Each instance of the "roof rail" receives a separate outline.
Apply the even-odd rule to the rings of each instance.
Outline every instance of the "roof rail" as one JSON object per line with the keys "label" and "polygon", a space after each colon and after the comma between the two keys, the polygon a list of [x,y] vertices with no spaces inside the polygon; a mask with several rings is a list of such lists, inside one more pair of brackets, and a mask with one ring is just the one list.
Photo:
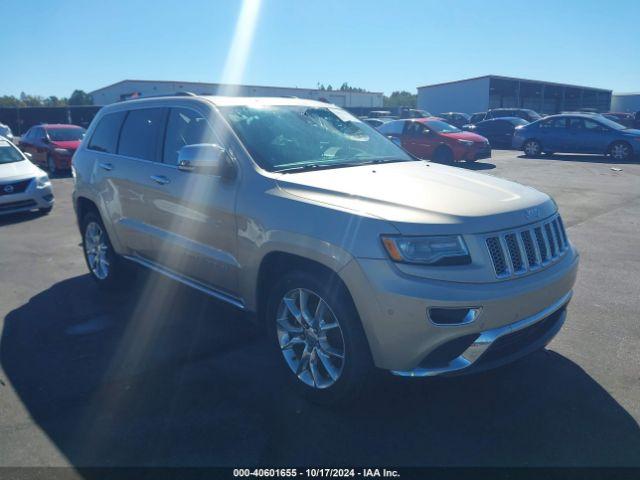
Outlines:
{"label": "roof rail", "polygon": [[166,97],[185,96],[195,97],[199,95],[189,91],[180,91],[172,93],[164,94],[159,94],[155,95],[141,96],[120,100],[120,102],[132,101],[135,100],[153,98]]}

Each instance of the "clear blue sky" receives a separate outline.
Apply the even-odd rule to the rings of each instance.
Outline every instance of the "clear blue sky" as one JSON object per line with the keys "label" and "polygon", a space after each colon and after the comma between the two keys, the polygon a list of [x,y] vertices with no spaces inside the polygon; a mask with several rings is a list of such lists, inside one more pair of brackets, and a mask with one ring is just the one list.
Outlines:
{"label": "clear blue sky", "polygon": [[[253,39],[242,78],[244,84],[315,87],[318,82],[339,86],[342,82],[386,93],[401,89],[415,91],[416,86],[491,73],[606,88],[616,91],[640,91],[640,0],[593,1],[589,0],[540,0],[525,2],[480,0],[469,1],[262,0]],[[4,0],[0,7],[3,19],[0,34],[3,56],[0,78],[0,95],[26,93],[44,95],[68,96],[75,88],[90,91],[125,78],[221,82],[240,10],[241,0]]]}

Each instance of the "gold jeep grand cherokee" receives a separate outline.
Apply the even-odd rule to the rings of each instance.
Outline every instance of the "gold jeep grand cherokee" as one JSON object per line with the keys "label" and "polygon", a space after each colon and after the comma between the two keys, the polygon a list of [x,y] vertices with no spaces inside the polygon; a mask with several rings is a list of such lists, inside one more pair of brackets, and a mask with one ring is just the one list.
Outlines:
{"label": "gold jeep grand cherokee", "polygon": [[318,401],[333,402],[352,398],[370,378],[374,367],[413,377],[467,373],[497,366],[544,347],[562,326],[578,268],[578,254],[569,241],[554,200],[537,190],[497,178],[415,159],[371,127],[334,105],[300,99],[175,96],[128,101],[104,107],[94,120],[74,158],[75,187],[74,200],[88,266],[97,283],[108,288],[123,285],[126,262],[135,262],[253,314],[268,326],[274,350],[294,384]]}

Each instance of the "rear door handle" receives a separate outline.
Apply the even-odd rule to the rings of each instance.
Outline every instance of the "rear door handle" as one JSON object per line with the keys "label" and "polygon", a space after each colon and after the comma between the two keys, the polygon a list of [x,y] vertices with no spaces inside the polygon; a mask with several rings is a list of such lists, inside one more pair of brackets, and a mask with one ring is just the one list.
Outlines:
{"label": "rear door handle", "polygon": [[101,168],[105,170],[110,171],[114,168],[112,163],[106,162],[101,162],[97,165]]}
{"label": "rear door handle", "polygon": [[162,185],[166,185],[166,184],[170,183],[170,181],[166,176],[160,175],[151,175],[150,178],[155,182]]}

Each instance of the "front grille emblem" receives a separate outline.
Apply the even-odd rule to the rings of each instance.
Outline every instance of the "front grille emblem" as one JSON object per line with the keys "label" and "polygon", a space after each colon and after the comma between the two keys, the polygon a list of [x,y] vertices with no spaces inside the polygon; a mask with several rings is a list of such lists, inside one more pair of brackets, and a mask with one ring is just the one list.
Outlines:
{"label": "front grille emblem", "polygon": [[526,210],[525,209],[524,216],[529,220],[531,220],[536,219],[540,217],[540,209],[538,208],[531,208]]}
{"label": "front grille emblem", "polygon": [[6,185],[3,189],[5,193],[9,194],[13,192],[14,188],[12,185]]}

